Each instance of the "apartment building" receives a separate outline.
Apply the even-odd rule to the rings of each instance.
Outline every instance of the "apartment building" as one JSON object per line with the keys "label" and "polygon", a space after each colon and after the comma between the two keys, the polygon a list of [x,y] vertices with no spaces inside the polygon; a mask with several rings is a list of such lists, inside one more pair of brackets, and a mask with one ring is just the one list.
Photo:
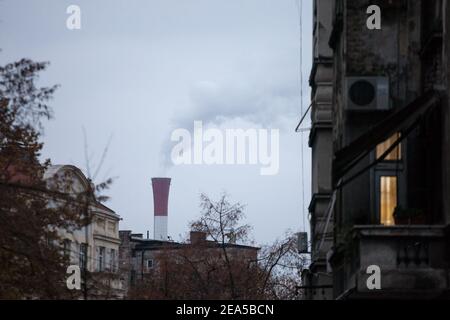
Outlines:
{"label": "apartment building", "polygon": [[[396,1],[314,0],[314,58],[310,81],[312,92],[312,129],[310,135],[312,154],[311,240],[312,264],[303,274],[303,296],[307,299],[413,298],[449,298],[450,230],[450,140],[449,84],[450,74],[450,4],[448,0],[417,1],[401,0]],[[375,14],[379,14],[380,28],[369,28],[367,20]],[[381,285],[374,288],[368,284],[373,274],[379,276]]]}
{"label": "apartment building", "polygon": [[[82,270],[84,275],[89,274],[88,280],[89,285],[84,288],[90,288],[89,297],[105,297],[105,289],[110,298],[121,296],[122,282],[119,277],[118,270],[119,248],[120,241],[119,236],[119,226],[120,216],[106,206],[97,201],[92,197],[87,205],[87,209],[90,221],[89,224],[80,229],[70,230],[58,230],[61,236],[64,240],[64,251],[69,256],[71,264],[78,265]],[[81,194],[86,193],[91,189],[91,182],[77,167],[70,165],[55,165],[49,167],[45,173],[44,178],[50,187],[57,181],[64,181],[58,184],[58,189],[66,193]]]}

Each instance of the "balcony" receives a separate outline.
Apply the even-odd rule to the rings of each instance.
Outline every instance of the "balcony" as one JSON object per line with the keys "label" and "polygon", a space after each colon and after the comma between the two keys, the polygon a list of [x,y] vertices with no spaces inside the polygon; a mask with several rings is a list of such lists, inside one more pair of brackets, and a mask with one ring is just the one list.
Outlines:
{"label": "balcony", "polygon": [[[431,298],[448,297],[450,292],[449,276],[449,226],[435,225],[406,225],[394,226],[367,225],[363,226],[354,226],[345,241],[335,248],[330,260],[333,269],[334,279],[335,297],[339,299],[382,298]],[[381,283],[381,289],[368,289],[367,280],[370,275],[366,272],[369,265],[375,265],[380,267]]]}

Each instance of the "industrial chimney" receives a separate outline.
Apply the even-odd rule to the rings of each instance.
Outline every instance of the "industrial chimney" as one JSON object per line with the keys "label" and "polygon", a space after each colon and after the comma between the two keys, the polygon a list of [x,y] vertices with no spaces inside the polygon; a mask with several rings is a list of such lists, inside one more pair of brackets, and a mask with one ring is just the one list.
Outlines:
{"label": "industrial chimney", "polygon": [[167,241],[168,237],[168,200],[170,184],[171,178],[152,178],[152,182],[154,205],[154,239]]}

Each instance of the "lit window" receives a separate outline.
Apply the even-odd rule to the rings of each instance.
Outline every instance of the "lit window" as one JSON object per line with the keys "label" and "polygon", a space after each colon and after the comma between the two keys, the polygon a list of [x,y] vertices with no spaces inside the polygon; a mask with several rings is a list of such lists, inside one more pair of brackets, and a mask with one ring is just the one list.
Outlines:
{"label": "lit window", "polygon": [[387,226],[395,224],[393,214],[395,209],[397,205],[397,177],[393,176],[382,176],[380,180],[380,223]]}
{"label": "lit window", "polygon": [[[394,142],[400,138],[400,133],[396,133],[383,142],[377,145],[376,150],[376,158],[379,159],[383,154],[385,152],[392,146]],[[401,144],[399,144],[383,159],[386,161],[390,161],[401,160]]]}

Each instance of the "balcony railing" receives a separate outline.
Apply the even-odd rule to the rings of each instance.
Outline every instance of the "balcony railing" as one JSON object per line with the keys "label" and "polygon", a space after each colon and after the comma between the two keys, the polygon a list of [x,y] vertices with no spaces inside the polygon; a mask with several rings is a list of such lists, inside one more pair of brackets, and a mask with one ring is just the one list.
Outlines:
{"label": "balcony railing", "polygon": [[[418,225],[388,226],[371,225],[369,226],[354,226],[347,240],[336,247],[330,261],[333,268],[335,291],[335,297],[358,297],[370,294],[374,295],[398,297],[407,297],[427,293],[431,296],[439,296],[448,291],[450,286],[449,281],[449,227],[440,225]],[[381,289],[368,289],[367,280],[371,274],[367,272],[367,268],[373,265],[378,266],[380,270]]]}

